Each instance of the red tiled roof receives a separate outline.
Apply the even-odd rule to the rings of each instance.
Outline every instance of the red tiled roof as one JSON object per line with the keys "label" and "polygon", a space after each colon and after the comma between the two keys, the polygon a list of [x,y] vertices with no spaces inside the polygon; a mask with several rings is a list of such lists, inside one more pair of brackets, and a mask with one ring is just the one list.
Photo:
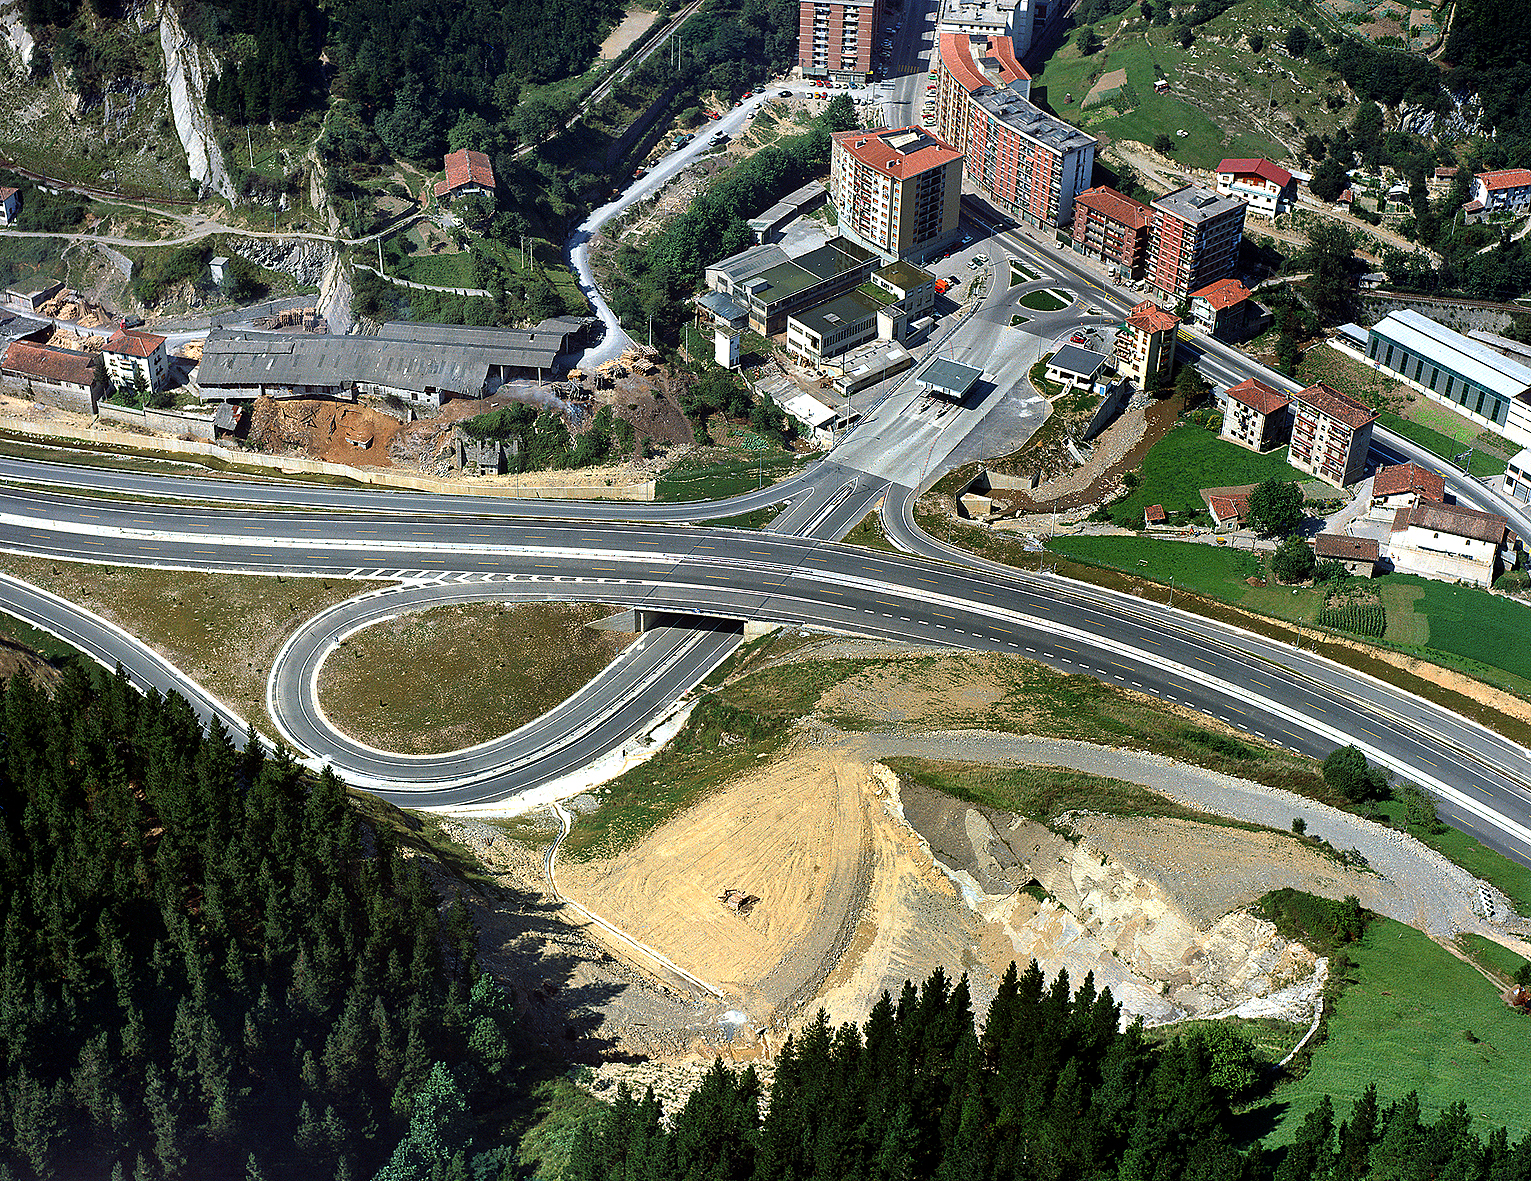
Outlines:
{"label": "red tiled roof", "polygon": [[1401,532],[1412,526],[1461,537],[1490,542],[1498,545],[1504,542],[1509,525],[1504,517],[1459,506],[1449,506],[1435,501],[1421,500],[1412,506],[1397,509],[1392,526],[1392,533]]}
{"label": "red tiled roof", "polygon": [[1315,556],[1320,559],[1361,560],[1376,562],[1381,554],[1377,539],[1357,537],[1340,534],[1321,533],[1313,537]]}
{"label": "red tiled roof", "polygon": [[[966,33],[940,33],[939,38],[940,62],[959,84],[970,93],[982,87],[995,85],[973,57],[973,42]],[[990,37],[987,43],[984,56],[996,58],[1000,66],[998,82],[1002,85],[1021,79],[1030,80],[1030,76],[1019,63],[1014,54],[1013,43],[1010,37]]]}
{"label": "red tiled roof", "polygon": [[1415,492],[1425,499],[1439,502],[1444,500],[1445,485],[1444,477],[1409,461],[1409,463],[1378,467],[1374,477],[1372,491],[1374,498]]}
{"label": "red tiled roof", "polygon": [[1295,396],[1295,400],[1302,402],[1356,430],[1363,428],[1376,420],[1377,414],[1348,396],[1322,383],[1316,383]]}
{"label": "red tiled roof", "polygon": [[118,329],[104,345],[104,351],[144,358],[152,356],[157,349],[165,344],[166,338],[155,334],[131,329]]}
{"label": "red tiled roof", "polygon": [[1152,505],[1145,509],[1145,521],[1150,524],[1161,523],[1167,520],[1167,515],[1162,505]]}
{"label": "red tiled roof", "polygon": [[51,382],[90,386],[95,380],[94,360],[89,354],[16,341],[9,346],[4,355],[3,367],[6,371]]}
{"label": "red tiled roof", "polygon": [[1475,199],[1465,204],[1462,208],[1464,213],[1472,213],[1480,211],[1484,208],[1484,203],[1479,200]]}
{"label": "red tiled roof", "polygon": [[1353,194],[1351,189],[1347,188],[1336,198],[1335,204],[1352,204],[1354,200]]}
{"label": "red tiled roof", "polygon": [[1435,179],[1452,179],[1456,177],[1459,171],[1457,167],[1437,167],[1433,174]]}
{"label": "red tiled roof", "polygon": [[1508,169],[1477,174],[1476,179],[1490,191],[1494,191],[1531,186],[1531,169]]}
{"label": "red tiled roof", "polygon": [[1161,308],[1152,301],[1145,301],[1133,307],[1125,322],[1135,327],[1151,333],[1176,330],[1181,322],[1173,313]]}
{"label": "red tiled roof", "polygon": [[1135,229],[1145,228],[1149,225],[1152,215],[1150,208],[1107,186],[1098,186],[1080,193],[1075,197],[1075,201],[1111,220]]}
{"label": "red tiled roof", "polygon": [[7,200],[12,196],[16,194],[19,190],[13,187],[0,187],[0,202]]}
{"label": "red tiled roof", "polygon": [[1242,519],[1248,512],[1248,494],[1235,494],[1233,495],[1211,495],[1205,497],[1212,515],[1220,522],[1236,519]]}
{"label": "red tiled roof", "polygon": [[1194,299],[1200,298],[1206,300],[1214,309],[1221,311],[1234,306],[1247,300],[1250,294],[1249,290],[1237,279],[1228,278],[1217,281],[1191,293],[1189,298]]}
{"label": "red tiled roof", "polygon": [[1288,397],[1256,379],[1249,378],[1228,389],[1227,394],[1230,399],[1250,407],[1263,415],[1269,415],[1287,406],[1289,402]]}
{"label": "red tiled roof", "polygon": [[[897,179],[910,178],[962,158],[962,153],[927,128],[911,127],[835,133],[832,137],[837,146],[862,164],[884,175]],[[885,141],[905,133],[913,133],[930,142],[907,152]]]}
{"label": "red tiled roof", "polygon": [[1263,158],[1234,158],[1222,160],[1216,171],[1220,174],[1231,174],[1239,176],[1254,175],[1284,188],[1291,183],[1292,177],[1290,172]]}
{"label": "red tiled roof", "polygon": [[484,153],[463,149],[444,156],[446,179],[435,184],[435,193],[439,197],[471,183],[490,189],[496,188],[493,172],[488,157]]}

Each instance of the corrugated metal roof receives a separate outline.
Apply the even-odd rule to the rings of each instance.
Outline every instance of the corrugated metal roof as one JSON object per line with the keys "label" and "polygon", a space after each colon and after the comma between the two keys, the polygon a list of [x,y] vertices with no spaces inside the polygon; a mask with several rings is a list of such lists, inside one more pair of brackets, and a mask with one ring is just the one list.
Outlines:
{"label": "corrugated metal roof", "polygon": [[1486,345],[1468,338],[1412,310],[1403,310],[1389,314],[1371,330],[1381,337],[1410,349],[1435,363],[1449,367],[1459,375],[1507,398],[1512,398],[1531,387],[1531,369],[1505,357]]}

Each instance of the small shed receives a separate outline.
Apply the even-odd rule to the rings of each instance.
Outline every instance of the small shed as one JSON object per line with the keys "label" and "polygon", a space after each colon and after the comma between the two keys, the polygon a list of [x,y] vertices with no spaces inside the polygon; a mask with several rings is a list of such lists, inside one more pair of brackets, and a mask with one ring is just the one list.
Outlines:
{"label": "small shed", "polygon": [[217,256],[210,259],[209,266],[212,282],[221,285],[224,281],[230,262],[229,258],[225,256]]}
{"label": "small shed", "polygon": [[1337,534],[1321,533],[1314,538],[1314,550],[1316,561],[1340,561],[1348,573],[1369,578],[1375,576],[1380,558],[1380,548],[1377,539]]}
{"label": "small shed", "polygon": [[1167,522],[1167,515],[1162,505],[1155,504],[1145,508],[1145,527],[1163,527]]}

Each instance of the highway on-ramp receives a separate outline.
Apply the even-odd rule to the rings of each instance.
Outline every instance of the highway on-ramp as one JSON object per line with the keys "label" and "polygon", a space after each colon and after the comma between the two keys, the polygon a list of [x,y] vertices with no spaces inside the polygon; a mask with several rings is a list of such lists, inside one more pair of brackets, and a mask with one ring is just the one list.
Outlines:
{"label": "highway on-ramp", "polygon": [[970,567],[775,534],[679,525],[632,525],[398,514],[241,512],[197,505],[128,504],[65,493],[0,488],[0,548],[64,558],[206,570],[405,578],[411,586],[394,597],[368,594],[301,627],[272,677],[272,713],[281,726],[305,727],[301,744],[322,761],[404,803],[444,806],[503,799],[616,742],[686,687],[658,672],[641,684],[623,682],[621,663],[576,703],[504,740],[491,757],[453,756],[453,765],[368,752],[324,726],[312,697],[315,670],[338,637],[374,616],[467,594],[597,601],[696,615],[707,668],[738,638],[717,619],[756,620],[964,649],[1012,652],[1206,712],[1257,736],[1317,754],[1349,742],[1438,795],[1448,816],[1531,862],[1531,753],[1469,720],[1316,656],[1139,600],[996,567]]}

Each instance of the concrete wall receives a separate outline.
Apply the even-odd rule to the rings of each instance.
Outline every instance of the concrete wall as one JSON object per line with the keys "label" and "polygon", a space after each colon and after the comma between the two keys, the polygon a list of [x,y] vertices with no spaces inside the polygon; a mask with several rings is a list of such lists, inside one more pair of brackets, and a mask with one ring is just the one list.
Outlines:
{"label": "concrete wall", "polygon": [[28,381],[7,377],[0,386],[7,393],[17,397],[25,398],[73,412],[89,415],[95,412],[93,396],[75,389],[56,385],[36,379]]}
{"label": "concrete wall", "polygon": [[[279,472],[341,476],[362,484],[452,494],[482,495],[534,499],[597,499],[648,501],[655,500],[655,480],[629,485],[535,485],[515,482],[515,477],[499,477],[471,481],[451,481],[369,468],[359,468],[303,458],[270,456],[225,448],[211,443],[156,436],[135,435],[108,429],[77,431],[43,427],[20,421],[4,423],[3,431],[43,439],[67,438],[140,451],[205,457],[245,467],[262,468]],[[521,481],[538,479],[534,473],[521,477]]]}
{"label": "concrete wall", "polygon": [[97,409],[98,416],[105,421],[125,423],[154,431],[173,434],[178,436],[189,435],[202,440],[212,440],[215,434],[212,416],[193,414],[172,410],[147,408],[137,409],[101,402]]}

